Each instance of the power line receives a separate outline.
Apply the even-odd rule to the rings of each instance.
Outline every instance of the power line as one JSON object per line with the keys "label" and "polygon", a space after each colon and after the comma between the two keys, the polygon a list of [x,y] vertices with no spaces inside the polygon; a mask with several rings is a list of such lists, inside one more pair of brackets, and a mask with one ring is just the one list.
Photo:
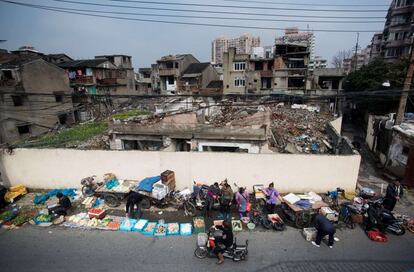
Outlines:
{"label": "power line", "polygon": [[278,10],[301,11],[324,12],[370,12],[368,13],[377,12],[387,12],[387,10],[375,10],[357,9],[359,10],[353,9],[320,9],[298,8],[275,7],[251,6],[225,5],[211,4],[186,3],[168,2],[158,2],[138,0],[110,0],[108,1],[117,2],[135,3],[144,4],[161,5],[180,6],[187,6],[204,7],[225,8],[248,9],[274,10]]}
{"label": "power line", "polygon": [[107,14],[131,15],[140,16],[160,17],[183,18],[209,19],[229,20],[244,21],[262,21],[267,22],[271,21],[276,22],[284,22],[307,23],[338,23],[338,24],[342,23],[346,24],[350,23],[352,24],[359,23],[357,24],[372,23],[383,23],[383,21],[348,21],[326,20],[305,20],[283,19],[275,19],[253,18],[240,18],[228,17],[206,16],[179,15],[163,14],[154,14],[142,13],[128,12],[110,11],[106,11],[86,9],[80,9],[61,7],[40,5],[26,4],[28,6],[42,8],[48,8],[61,10],[68,11],[72,11],[89,12]]}
{"label": "power line", "polygon": [[[35,6],[29,4],[25,4],[18,2],[4,0],[0,0],[0,2],[4,2],[12,4],[19,5],[32,8],[52,11],[69,14],[73,14],[86,16],[93,17],[105,18],[122,20],[131,21],[135,21],[156,23],[173,24],[183,25],[204,26],[215,27],[236,28],[247,29],[270,30],[283,30],[286,28],[270,27],[249,26],[235,25],[218,24],[206,23],[202,23],[174,21],[159,20],[145,19],[133,18],[114,16],[101,15],[88,13],[79,12],[63,10],[54,8],[47,8]],[[343,33],[363,32],[367,33],[371,33],[378,32],[378,30],[344,30],[322,29],[314,29],[311,31],[316,32]],[[308,30],[302,29],[297,29],[304,32]]]}
{"label": "power line", "polygon": [[335,4],[315,3],[291,3],[281,2],[265,1],[245,0],[222,0],[224,1],[229,2],[233,2],[254,3],[259,3],[275,5],[298,6],[296,5],[303,6],[323,6],[342,7],[389,7],[389,5],[367,4]]}
{"label": "power line", "polygon": [[75,4],[94,6],[105,7],[112,7],[121,8],[136,9],[164,11],[184,12],[199,13],[226,14],[241,15],[252,15],[272,17],[285,17],[308,18],[314,18],[337,19],[384,19],[385,16],[334,16],[312,15],[300,15],[278,14],[269,14],[246,12],[227,11],[207,10],[200,10],[178,9],[158,7],[142,7],[123,5],[106,4],[74,1],[68,0],[52,0],[56,2],[61,2]]}

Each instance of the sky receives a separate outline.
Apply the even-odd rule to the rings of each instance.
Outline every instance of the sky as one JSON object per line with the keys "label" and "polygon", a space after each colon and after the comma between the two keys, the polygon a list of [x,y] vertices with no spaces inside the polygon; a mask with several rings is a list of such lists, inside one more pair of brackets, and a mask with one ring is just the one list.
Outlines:
{"label": "sky", "polygon": [[[116,0],[72,0],[80,3],[70,3],[60,0],[9,0],[16,2],[48,6],[100,11],[166,15],[207,16],[234,18],[234,20],[215,19],[156,17],[136,15],[93,13],[102,15],[143,19],[226,25],[239,25],[243,28],[233,28],[210,26],[182,25],[103,18],[45,10],[5,3],[0,0],[0,40],[7,40],[0,43],[0,48],[14,50],[23,45],[32,45],[39,51],[45,53],[65,53],[75,59],[83,59],[92,58],[96,55],[113,54],[123,54],[132,56],[134,68],[148,67],[162,56],[172,54],[192,53],[201,63],[211,61],[211,42],[219,36],[237,37],[246,32],[261,37],[262,45],[272,45],[276,36],[282,35],[284,28],[294,26],[305,29],[315,29],[316,43],[316,54],[328,59],[329,64],[337,51],[355,48],[357,31],[373,30],[369,33],[361,32],[358,40],[362,48],[368,45],[374,32],[382,31],[385,21],[386,11],[392,0],[252,0],[253,2],[218,0],[205,1],[199,0],[158,0],[149,2],[158,2],[236,6],[237,7],[211,7],[158,5],[151,3],[140,3]],[[219,11],[230,12],[230,14],[219,14],[137,9],[137,7]],[[309,22],[297,22],[297,20],[318,20],[379,21],[374,23],[354,23],[344,24]],[[240,21],[239,18],[290,19],[295,22],[263,21]],[[318,29],[339,30],[354,30],[349,33],[339,33],[317,32]],[[110,7],[78,4],[83,3],[130,6],[135,8]],[[309,16],[331,16],[336,18],[331,19],[311,18],[298,18],[304,15]],[[277,10],[277,8],[306,9],[316,9],[319,11]],[[283,15],[292,15],[295,17],[263,17],[262,14]],[[352,10],[352,12],[321,11],[321,9],[330,10],[337,9]],[[244,28],[247,26],[273,28],[265,30]],[[337,5],[359,5],[364,4],[376,6],[328,6],[324,4]],[[341,16],[364,17],[361,19],[340,19]],[[240,15],[235,12],[256,13],[260,15]],[[282,5],[277,3],[294,3],[296,5]],[[361,10],[380,10],[373,12],[365,12]],[[377,19],[370,19],[365,17],[381,17]],[[249,8],[236,8],[244,5]]]}

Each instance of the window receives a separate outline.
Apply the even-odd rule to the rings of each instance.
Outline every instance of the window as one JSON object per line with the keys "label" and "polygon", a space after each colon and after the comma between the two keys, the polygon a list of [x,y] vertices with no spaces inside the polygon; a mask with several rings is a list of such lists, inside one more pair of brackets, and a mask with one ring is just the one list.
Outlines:
{"label": "window", "polygon": [[62,114],[58,116],[59,122],[61,125],[65,125],[67,123],[67,119],[68,115],[66,114]]}
{"label": "window", "polygon": [[23,97],[21,96],[15,95],[10,96],[12,97],[13,102],[14,106],[23,106]]}
{"label": "window", "polygon": [[62,102],[63,102],[63,94],[55,94],[55,101],[59,103]]}
{"label": "window", "polygon": [[234,70],[237,71],[244,71],[246,68],[246,63],[242,62],[238,62],[234,63]]}
{"label": "window", "polygon": [[236,78],[234,82],[234,86],[237,87],[244,87],[245,85],[245,79],[243,78]]}
{"label": "window", "polygon": [[18,131],[19,135],[30,134],[30,125],[25,125],[21,126],[17,126]]}

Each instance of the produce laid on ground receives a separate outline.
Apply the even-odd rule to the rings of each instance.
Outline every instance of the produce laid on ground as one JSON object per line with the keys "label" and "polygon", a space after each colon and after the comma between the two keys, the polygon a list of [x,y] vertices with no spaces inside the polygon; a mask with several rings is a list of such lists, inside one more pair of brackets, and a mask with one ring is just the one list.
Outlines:
{"label": "produce laid on ground", "polygon": [[148,222],[148,220],[144,219],[140,219],[134,226],[132,229],[133,231],[137,231],[139,232],[143,230],[145,226]]}
{"label": "produce laid on ground", "polygon": [[14,214],[10,211],[4,211],[4,212],[0,214],[0,223],[6,220],[11,218],[11,216],[12,218]]}
{"label": "produce laid on ground", "polygon": [[11,223],[16,226],[19,226],[31,220],[32,218],[31,216],[25,215],[19,215],[10,221],[12,222]]}

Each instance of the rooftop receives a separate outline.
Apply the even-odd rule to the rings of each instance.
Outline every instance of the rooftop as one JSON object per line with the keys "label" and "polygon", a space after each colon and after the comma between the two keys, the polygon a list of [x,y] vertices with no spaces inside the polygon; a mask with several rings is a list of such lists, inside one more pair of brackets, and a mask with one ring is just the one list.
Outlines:
{"label": "rooftop", "polygon": [[208,62],[206,63],[194,63],[190,64],[187,68],[183,73],[183,75],[190,74],[200,74],[211,64]]}
{"label": "rooftop", "polygon": [[104,58],[100,59],[94,59],[80,60],[76,60],[62,63],[58,64],[59,67],[64,68],[69,68],[86,67],[90,67],[92,68],[97,67],[101,64],[109,60],[106,59]]}

